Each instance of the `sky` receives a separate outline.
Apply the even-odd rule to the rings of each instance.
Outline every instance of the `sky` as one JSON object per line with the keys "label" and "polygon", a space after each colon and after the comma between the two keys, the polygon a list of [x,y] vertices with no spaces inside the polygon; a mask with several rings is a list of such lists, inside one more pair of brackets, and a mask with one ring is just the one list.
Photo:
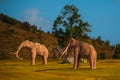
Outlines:
{"label": "sky", "polygon": [[46,32],[48,31],[52,31],[52,29],[54,21],[59,14],[61,14],[61,11],[65,5],[75,5],[79,10],[79,14],[80,14],[83,21],[86,22],[86,21],[91,25],[93,25],[90,28],[92,32],[89,32],[88,35],[92,38],[96,38],[99,36],[101,36],[101,39],[105,41],[108,40],[109,40],[111,45],[114,45],[120,43],[120,0],[0,0],[0,13],[6,14],[7,15],[18,20],[23,21],[21,22],[28,21],[31,25],[35,25],[34,24],[39,28],[41,27],[42,30]]}

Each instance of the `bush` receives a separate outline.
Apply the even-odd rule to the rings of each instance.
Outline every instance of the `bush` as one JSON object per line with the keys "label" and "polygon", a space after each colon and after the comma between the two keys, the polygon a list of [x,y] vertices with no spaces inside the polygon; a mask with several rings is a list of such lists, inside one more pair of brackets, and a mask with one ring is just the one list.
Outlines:
{"label": "bush", "polygon": [[106,54],[105,53],[101,53],[98,55],[98,59],[106,59]]}
{"label": "bush", "polygon": [[112,59],[120,59],[120,44],[117,44],[115,48],[115,49],[114,53],[112,57],[114,58]]}
{"label": "bush", "polygon": [[9,57],[9,55],[5,52],[1,51],[0,56],[1,61],[2,60],[10,58]]}
{"label": "bush", "polygon": [[23,22],[21,27],[23,27],[21,28],[27,31],[30,31],[30,24],[27,22]]}

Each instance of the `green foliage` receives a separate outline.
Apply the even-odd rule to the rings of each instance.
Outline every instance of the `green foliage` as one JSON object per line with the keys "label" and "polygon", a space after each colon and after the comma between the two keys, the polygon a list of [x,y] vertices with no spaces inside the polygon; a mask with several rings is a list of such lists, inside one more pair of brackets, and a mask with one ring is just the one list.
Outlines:
{"label": "green foliage", "polygon": [[[58,45],[62,46],[63,47],[67,45],[65,44],[68,44],[69,39],[72,37],[77,38],[79,40],[85,41],[93,45],[95,48],[97,52],[99,58],[103,59],[106,58],[111,58],[112,56],[112,49],[110,45],[108,44],[111,43],[107,40],[106,42],[102,40],[101,36],[97,36],[99,37],[95,39],[90,38],[87,34],[87,32],[89,32],[92,30],[88,29],[91,27],[89,23],[88,22],[84,22],[81,18],[81,16],[78,12],[79,10],[76,6],[72,5],[66,5],[62,10],[60,15],[58,15],[58,16],[54,22],[53,28],[53,32],[54,36],[58,39]],[[106,53],[104,54],[99,54],[101,53]]]}
{"label": "green foliage", "polygon": [[0,14],[0,20],[7,23],[11,25],[14,25],[20,21],[17,21],[17,20],[10,17],[6,15],[2,14]]}
{"label": "green foliage", "polygon": [[106,54],[104,53],[100,53],[97,58],[100,59],[106,59]]}
{"label": "green foliage", "polygon": [[27,30],[25,31],[30,31],[30,24],[27,22],[23,22],[22,25],[22,29]]}
{"label": "green foliage", "polygon": [[106,40],[106,43],[109,47],[110,45],[110,41],[108,40]]}
{"label": "green foliage", "polygon": [[31,27],[30,25],[30,30],[33,34],[34,33],[37,31],[37,26],[33,25]]}
{"label": "green foliage", "polygon": [[115,48],[114,53],[112,57],[115,59],[120,59],[120,44],[117,44]]}
{"label": "green foliage", "polygon": [[[6,22],[2,20],[5,16],[2,16],[0,20],[0,46],[1,44],[0,49],[0,59],[3,59],[16,58],[15,55],[13,55],[16,50],[17,52],[17,48],[21,42],[25,40],[29,40],[34,42],[38,42],[45,45],[46,46],[48,46],[49,44],[50,50],[49,48],[50,58],[52,54],[52,49],[54,49],[55,48],[57,44],[57,40],[54,36],[49,33],[45,33],[44,31],[38,30],[36,26],[34,25],[31,26],[28,22],[19,23],[21,22],[19,21],[15,21],[18,23],[14,24],[10,24],[9,22]],[[20,53],[24,58],[28,58],[29,54],[30,54],[29,50],[25,48],[23,48]],[[6,16],[11,19],[13,18]],[[27,53],[28,55],[26,55]]]}
{"label": "green foliage", "polygon": [[61,42],[64,43],[64,42],[69,40],[70,36],[71,37],[77,38],[82,36],[86,34],[86,32],[90,32],[89,26],[90,28],[90,26],[88,22],[83,22],[80,15],[79,15],[78,11],[79,11],[77,7],[73,5],[68,5],[64,6],[64,7],[61,12],[61,15],[58,16],[54,22],[53,29],[53,33],[55,36],[56,37],[57,37],[59,41],[58,41],[60,45],[62,45]]}
{"label": "green foliage", "polygon": [[3,51],[2,51],[0,55],[0,60],[8,59],[9,58],[9,54],[8,54]]}
{"label": "green foliage", "polygon": [[101,40],[101,36],[98,36],[98,38],[96,40],[100,42]]}
{"label": "green foliage", "polygon": [[96,38],[96,41],[101,45],[103,42],[100,35],[99,37],[98,35],[98,38]]}
{"label": "green foliage", "polygon": [[[71,35],[71,31],[68,29],[62,29],[66,27],[64,27],[57,26],[56,33],[55,35],[58,35],[56,39],[53,35],[50,34],[52,33],[45,33],[45,32],[40,29],[42,28],[37,29],[37,26],[33,25],[32,26],[27,22],[25,22],[21,23],[21,22],[16,20],[15,22],[18,22],[12,25],[8,22],[6,22],[2,21],[2,20],[4,16],[0,17],[0,46],[1,44],[0,49],[0,59],[16,58],[15,57],[13,54],[17,49],[17,48],[21,42],[27,39],[32,41],[34,42],[38,42],[42,44],[45,44],[48,48],[50,53],[50,57],[52,57],[54,48],[57,46],[59,40],[59,44],[63,45],[61,46],[66,46],[67,42],[71,36],[69,35]],[[83,36],[78,39],[78,40],[82,40],[87,42],[91,44],[95,47],[96,50],[98,55],[101,53],[105,53],[105,55],[107,59],[112,57],[113,53],[113,48],[109,45],[107,45],[109,42],[102,41],[101,37],[100,39],[97,39],[100,40],[101,44],[95,39],[91,39],[87,34],[84,34]],[[23,48],[21,52],[19,53],[23,55],[23,57],[27,58],[28,57],[30,52],[26,49]],[[25,23],[27,27],[25,29],[22,25]],[[7,16],[10,18],[12,17]],[[77,31],[77,28],[76,29]]]}

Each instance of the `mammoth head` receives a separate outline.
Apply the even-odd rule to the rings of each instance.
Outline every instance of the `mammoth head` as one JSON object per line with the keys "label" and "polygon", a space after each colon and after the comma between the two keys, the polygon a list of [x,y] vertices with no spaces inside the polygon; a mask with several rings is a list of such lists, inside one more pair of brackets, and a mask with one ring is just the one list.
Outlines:
{"label": "mammoth head", "polygon": [[68,47],[73,47],[76,43],[75,39],[73,38],[71,38],[69,42]]}
{"label": "mammoth head", "polygon": [[24,59],[22,57],[21,59],[18,55],[19,51],[23,48],[21,47],[31,47],[31,42],[28,40],[23,41],[19,46],[18,49],[15,53],[17,58],[20,60]]}

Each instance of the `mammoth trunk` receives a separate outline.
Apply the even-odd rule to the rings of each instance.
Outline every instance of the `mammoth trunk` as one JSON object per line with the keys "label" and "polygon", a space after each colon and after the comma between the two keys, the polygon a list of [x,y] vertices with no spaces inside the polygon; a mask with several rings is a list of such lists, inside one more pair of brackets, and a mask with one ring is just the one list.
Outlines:
{"label": "mammoth trunk", "polygon": [[18,48],[18,49],[15,53],[17,58],[20,60],[24,59],[22,57],[21,59],[18,55],[18,54],[20,50],[23,46],[24,45],[20,45]]}

